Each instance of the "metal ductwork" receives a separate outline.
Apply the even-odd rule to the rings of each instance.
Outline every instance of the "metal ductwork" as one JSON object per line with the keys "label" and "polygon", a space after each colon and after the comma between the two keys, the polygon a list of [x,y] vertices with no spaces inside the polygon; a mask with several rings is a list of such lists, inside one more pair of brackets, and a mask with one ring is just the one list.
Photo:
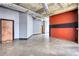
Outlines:
{"label": "metal ductwork", "polygon": [[11,3],[7,4],[0,4],[0,6],[1,6],[14,10],[22,12],[26,12],[33,16],[34,17],[38,18],[42,18],[43,16],[37,13],[25,8],[15,4],[9,4]]}
{"label": "metal ductwork", "polygon": [[45,12],[48,12],[48,5],[46,3],[42,3],[43,9],[44,7]]}

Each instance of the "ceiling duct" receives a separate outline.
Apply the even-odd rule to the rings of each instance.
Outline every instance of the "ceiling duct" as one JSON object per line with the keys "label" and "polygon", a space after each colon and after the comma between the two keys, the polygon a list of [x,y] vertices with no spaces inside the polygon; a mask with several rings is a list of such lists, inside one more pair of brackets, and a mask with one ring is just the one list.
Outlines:
{"label": "ceiling duct", "polygon": [[43,9],[44,7],[45,12],[48,12],[48,5],[46,3],[42,3]]}

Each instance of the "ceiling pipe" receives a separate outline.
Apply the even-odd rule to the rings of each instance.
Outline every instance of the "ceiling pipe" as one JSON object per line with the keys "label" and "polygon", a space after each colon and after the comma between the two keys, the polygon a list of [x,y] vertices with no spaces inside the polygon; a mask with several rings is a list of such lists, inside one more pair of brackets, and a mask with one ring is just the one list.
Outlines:
{"label": "ceiling pipe", "polygon": [[25,8],[15,4],[0,4],[0,6],[1,6],[14,10],[22,12],[26,12],[33,16],[34,17],[38,18],[36,17],[41,18],[44,16],[37,13]]}
{"label": "ceiling pipe", "polygon": [[45,12],[48,12],[48,5],[46,3],[42,3],[43,9],[44,7]]}

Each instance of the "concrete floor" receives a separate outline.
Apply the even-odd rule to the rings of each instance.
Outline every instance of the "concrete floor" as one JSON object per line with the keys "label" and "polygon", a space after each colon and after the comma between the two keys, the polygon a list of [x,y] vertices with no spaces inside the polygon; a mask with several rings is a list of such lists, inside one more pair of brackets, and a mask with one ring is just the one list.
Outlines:
{"label": "concrete floor", "polygon": [[2,48],[0,43],[0,56],[78,56],[79,54],[79,48],[77,43],[76,45],[76,43],[63,40],[61,40],[54,38],[49,38],[48,34],[43,35],[45,34],[41,35],[35,35],[30,38],[27,40],[14,40],[14,42],[13,46],[9,46],[9,45],[5,47]]}

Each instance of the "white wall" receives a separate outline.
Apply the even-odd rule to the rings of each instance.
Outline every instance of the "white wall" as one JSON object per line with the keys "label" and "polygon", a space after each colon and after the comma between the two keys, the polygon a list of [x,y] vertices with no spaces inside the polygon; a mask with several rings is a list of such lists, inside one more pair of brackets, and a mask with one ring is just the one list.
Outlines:
{"label": "white wall", "polygon": [[[30,37],[33,34],[41,33],[40,27],[41,28],[41,21],[33,21],[33,19],[31,15],[29,15],[28,13],[27,14],[26,13],[22,13],[17,11],[13,11],[14,10],[6,9],[6,8],[2,8],[2,7],[0,7],[0,18],[11,19],[14,20],[14,38],[27,38]],[[46,29],[45,29],[45,32],[49,32],[49,29],[48,29],[49,26],[47,24],[48,24],[48,20],[46,20],[47,23],[46,23],[46,26],[45,25]],[[33,23],[33,22],[35,22]],[[19,26],[19,25],[21,25]],[[33,28],[33,27],[35,27]],[[20,29],[20,31],[19,30]],[[19,21],[20,20],[20,21]],[[20,23],[20,24],[19,23]],[[19,28],[20,27],[20,28]]]}
{"label": "white wall", "polygon": [[19,13],[19,24],[20,22],[19,30],[20,28],[19,35],[20,35],[19,38],[29,38],[33,33],[33,20],[32,16],[27,13]]}
{"label": "white wall", "polygon": [[33,20],[33,34],[37,34],[42,33],[42,21],[40,20],[35,20],[37,19]]}
{"label": "white wall", "polygon": [[[6,8],[0,7],[0,18],[10,19],[14,20],[14,38],[26,38],[30,37],[33,33],[33,20],[32,16],[27,13],[22,13],[17,11],[11,10]],[[19,30],[20,28],[20,32]],[[19,22],[19,20],[20,20],[20,21]],[[19,23],[20,23],[20,24],[19,25]]]}
{"label": "white wall", "polygon": [[49,33],[49,18],[46,18],[44,19],[45,23],[45,33]]}
{"label": "white wall", "polygon": [[19,38],[19,12],[11,10],[4,8],[0,7],[0,18],[2,18],[14,20],[14,38]]}
{"label": "white wall", "polygon": [[27,14],[25,13],[21,13],[20,11],[19,16],[19,38],[27,38]]}
{"label": "white wall", "polygon": [[79,3],[78,5],[78,45],[79,43]]}
{"label": "white wall", "polygon": [[33,19],[31,15],[27,14],[27,38],[31,36],[33,33]]}
{"label": "white wall", "polygon": [[20,34],[20,38],[29,38],[31,35],[41,33],[41,29],[42,21],[36,20],[34,20],[32,16],[27,13],[19,13],[19,17],[20,27],[19,25],[20,29],[20,32],[19,30]]}

